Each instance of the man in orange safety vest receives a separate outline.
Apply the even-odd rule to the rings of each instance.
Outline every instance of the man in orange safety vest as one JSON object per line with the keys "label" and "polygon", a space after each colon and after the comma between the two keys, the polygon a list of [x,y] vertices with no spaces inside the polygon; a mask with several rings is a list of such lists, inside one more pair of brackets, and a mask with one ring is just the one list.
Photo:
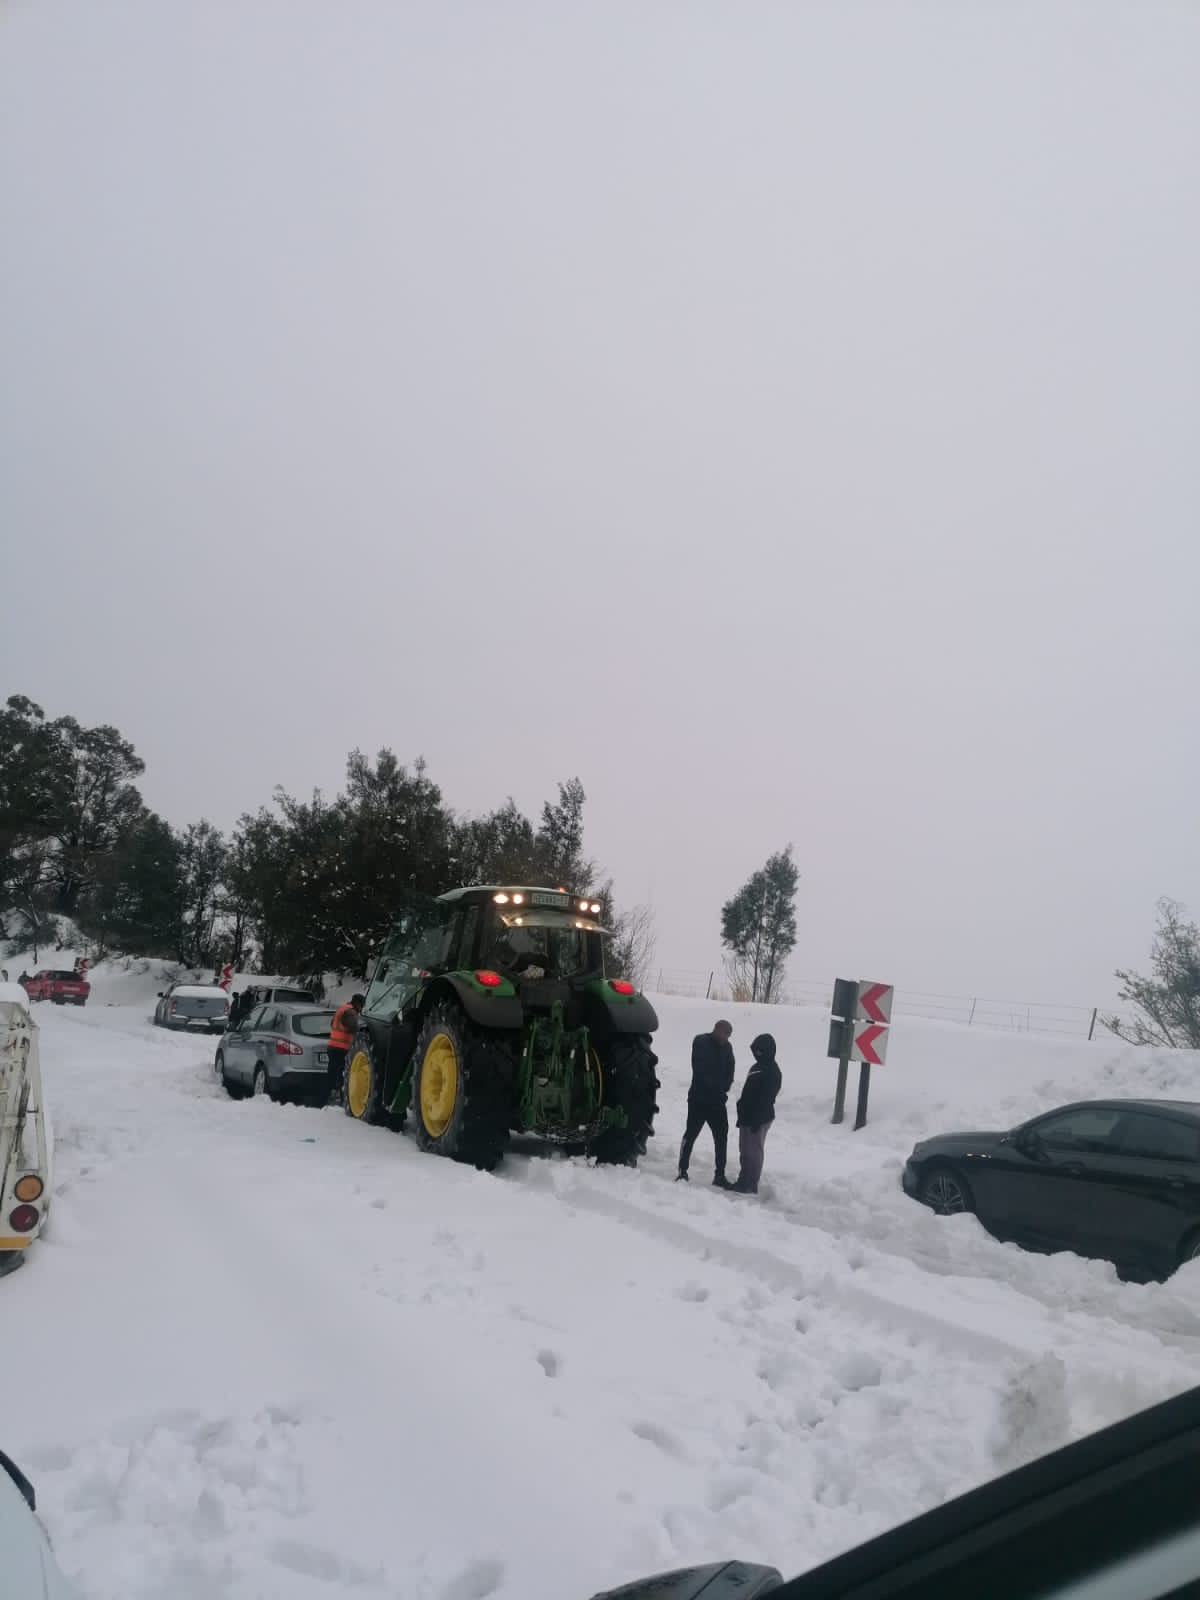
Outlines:
{"label": "man in orange safety vest", "polygon": [[363,994],[355,994],[335,1011],[331,1023],[328,1050],[328,1077],[331,1103],[340,1105],[343,1094],[347,1053],[352,1046],[364,1000]]}

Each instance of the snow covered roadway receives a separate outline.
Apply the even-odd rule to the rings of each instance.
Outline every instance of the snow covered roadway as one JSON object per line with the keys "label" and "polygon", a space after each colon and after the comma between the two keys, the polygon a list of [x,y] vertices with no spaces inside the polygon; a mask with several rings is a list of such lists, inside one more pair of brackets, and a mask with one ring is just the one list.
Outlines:
{"label": "snow covered roadway", "polygon": [[691,1034],[712,1024],[713,1007],[663,1000],[661,1134],[637,1173],[517,1150],[494,1177],[419,1155],[408,1138],[352,1124],[339,1113],[227,1100],[212,1075],[212,1040],[154,1031],[146,1007],[100,1000],[69,1015],[39,1006],[44,1074],[58,1134],[52,1222],[23,1270],[0,1282],[6,1347],[21,1341],[20,1382],[4,1395],[0,1442],[32,1475],[60,1562],[88,1599],[405,1596],[418,1600],[575,1600],[644,1572],[729,1555],[771,1561],[790,1574],[1027,1458],[1192,1384],[1200,1355],[1200,1265],[1162,1286],[1125,1286],[1102,1264],[1029,1255],[990,1240],[971,1218],[937,1219],[902,1196],[898,1171],[915,1138],[957,1126],[1005,1126],[1054,1103],[1088,1094],[1149,1093],[1200,1099],[1196,1058],[899,1023],[865,1131],[830,1127],[824,1017],[812,1012],[731,1007],[741,1081],[752,1035],[770,1022],[785,1081],[759,1201],[708,1188],[709,1146],[698,1144],[690,1186],[672,1184]]}

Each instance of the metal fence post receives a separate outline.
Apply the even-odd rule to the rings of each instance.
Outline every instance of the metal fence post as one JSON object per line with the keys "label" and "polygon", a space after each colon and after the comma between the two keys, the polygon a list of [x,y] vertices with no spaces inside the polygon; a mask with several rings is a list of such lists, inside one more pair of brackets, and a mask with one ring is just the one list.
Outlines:
{"label": "metal fence post", "polygon": [[707,1001],[711,996],[711,991],[713,979],[716,970],[710,972],[705,997]]}
{"label": "metal fence post", "polygon": [[1087,1037],[1090,1042],[1093,1038],[1098,1014],[1098,1007],[1094,1007],[1093,1009]]}

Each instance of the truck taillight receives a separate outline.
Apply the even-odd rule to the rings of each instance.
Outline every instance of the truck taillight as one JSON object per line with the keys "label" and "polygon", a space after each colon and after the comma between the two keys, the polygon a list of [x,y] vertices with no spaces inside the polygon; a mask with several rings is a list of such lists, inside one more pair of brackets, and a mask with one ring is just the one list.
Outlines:
{"label": "truck taillight", "polygon": [[37,1174],[27,1174],[18,1179],[14,1187],[14,1193],[17,1200],[24,1202],[31,1202],[40,1198],[44,1187],[42,1179]]}
{"label": "truck taillight", "polygon": [[632,996],[635,992],[635,986],[627,980],[623,979],[613,979],[609,981],[609,987],[616,993],[623,996]]}
{"label": "truck taillight", "polygon": [[276,1038],[275,1043],[275,1054],[280,1055],[299,1056],[304,1054],[303,1047],[284,1038]]}
{"label": "truck taillight", "polygon": [[28,1204],[22,1204],[15,1207],[9,1216],[9,1224],[15,1233],[27,1233],[32,1231],[37,1224],[39,1215],[35,1206]]}

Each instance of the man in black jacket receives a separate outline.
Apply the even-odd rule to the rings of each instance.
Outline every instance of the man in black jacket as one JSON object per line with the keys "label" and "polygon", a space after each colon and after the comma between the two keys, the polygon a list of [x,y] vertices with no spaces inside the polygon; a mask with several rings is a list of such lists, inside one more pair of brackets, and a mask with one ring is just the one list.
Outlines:
{"label": "man in black jacket", "polygon": [[753,1040],[751,1050],[754,1062],[748,1074],[737,1104],[737,1124],[739,1131],[740,1173],[734,1188],[740,1193],[757,1193],[764,1160],[766,1134],[775,1115],[774,1106],[782,1081],[781,1071],[776,1061],[776,1044],[773,1036],[764,1033]]}
{"label": "man in black jacket", "polygon": [[722,1019],[716,1023],[711,1033],[696,1036],[692,1048],[692,1080],[688,1097],[688,1116],[679,1158],[678,1180],[687,1181],[690,1157],[697,1137],[706,1123],[712,1132],[715,1158],[714,1185],[723,1188],[731,1187],[725,1175],[728,1135],[727,1096],[734,1080],[734,1058],[730,1041],[733,1026]]}

